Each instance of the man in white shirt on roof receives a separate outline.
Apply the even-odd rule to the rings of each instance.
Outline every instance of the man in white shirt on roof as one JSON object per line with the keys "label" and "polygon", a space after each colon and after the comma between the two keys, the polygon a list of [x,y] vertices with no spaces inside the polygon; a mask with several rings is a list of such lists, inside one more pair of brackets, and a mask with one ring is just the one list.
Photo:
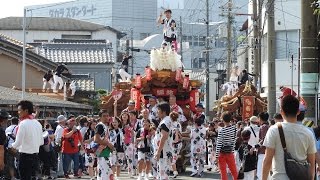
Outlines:
{"label": "man in white shirt on roof", "polygon": [[44,144],[44,140],[42,135],[43,129],[42,131],[42,126],[38,121],[34,119],[32,115],[33,111],[33,106],[32,102],[23,100],[18,103],[18,112],[20,119],[19,126],[17,132],[16,141],[12,145],[12,147],[18,150],[20,154],[19,159],[19,166],[18,164],[21,179],[30,179],[36,175],[36,171],[38,166],[38,155],[40,146]]}
{"label": "man in white shirt on roof", "polygon": [[[55,146],[60,147],[61,147],[61,140],[63,133],[63,131],[66,125],[66,120],[67,120],[65,116],[61,115],[60,114],[57,118],[57,121],[56,121],[58,124],[55,131]],[[62,162],[62,154],[60,150],[58,153],[58,159],[57,176],[60,177],[64,177],[63,167]]]}

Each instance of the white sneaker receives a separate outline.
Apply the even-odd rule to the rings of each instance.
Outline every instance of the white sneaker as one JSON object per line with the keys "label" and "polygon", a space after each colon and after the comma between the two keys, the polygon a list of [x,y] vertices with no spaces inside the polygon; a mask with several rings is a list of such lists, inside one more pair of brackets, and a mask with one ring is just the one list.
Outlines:
{"label": "white sneaker", "polygon": [[197,175],[198,173],[197,172],[193,172],[190,176],[191,177],[193,177]]}
{"label": "white sneaker", "polygon": [[148,178],[152,179],[153,177],[153,176],[150,172],[148,175]]}
{"label": "white sneaker", "polygon": [[178,174],[177,170],[176,172],[175,170],[173,173],[173,178],[177,178]]}
{"label": "white sneaker", "polygon": [[134,176],[132,172],[130,172],[128,173],[130,178],[134,178]]}
{"label": "white sneaker", "polygon": [[141,176],[138,176],[137,180],[142,180]]}
{"label": "white sneaker", "polygon": [[143,171],[141,174],[141,177],[145,177],[145,173]]}

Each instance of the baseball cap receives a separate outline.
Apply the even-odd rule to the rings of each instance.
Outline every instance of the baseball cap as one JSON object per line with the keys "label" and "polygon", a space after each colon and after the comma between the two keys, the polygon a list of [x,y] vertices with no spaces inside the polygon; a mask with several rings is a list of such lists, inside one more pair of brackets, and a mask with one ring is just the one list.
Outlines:
{"label": "baseball cap", "polygon": [[4,109],[0,109],[0,118],[5,119],[7,119],[11,117],[9,113],[5,110]]}
{"label": "baseball cap", "polygon": [[257,123],[258,121],[258,117],[254,116],[253,115],[250,119],[250,123],[251,122]]}
{"label": "baseball cap", "polygon": [[65,116],[64,115],[60,115],[57,117],[57,121],[56,122],[58,123],[63,122],[67,120]]}
{"label": "baseball cap", "polygon": [[203,109],[204,109],[204,107],[202,103],[199,103],[195,106]]}
{"label": "baseball cap", "polygon": [[131,100],[128,102],[128,105],[135,105],[135,101]]}
{"label": "baseball cap", "polygon": [[155,96],[150,96],[149,99],[152,99],[157,100],[157,97]]}
{"label": "baseball cap", "polygon": [[173,12],[169,9],[167,9],[163,12],[166,13],[167,12],[171,13]]}

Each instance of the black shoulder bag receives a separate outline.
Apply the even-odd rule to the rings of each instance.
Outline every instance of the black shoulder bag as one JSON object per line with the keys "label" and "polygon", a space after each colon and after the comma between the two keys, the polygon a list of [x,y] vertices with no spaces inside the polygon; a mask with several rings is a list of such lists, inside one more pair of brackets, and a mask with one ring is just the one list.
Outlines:
{"label": "black shoulder bag", "polygon": [[[220,152],[225,153],[231,153],[235,150],[234,149],[235,144],[224,144],[226,142],[223,142],[222,148],[221,146]],[[235,139],[236,135],[236,129],[233,130],[235,130],[233,138]],[[223,134],[223,140],[225,135],[226,134]]]}
{"label": "black shoulder bag", "polygon": [[283,130],[282,125],[281,123],[278,123],[278,127],[280,138],[284,153],[284,157],[285,167],[286,173],[290,180],[306,180],[311,179],[310,168],[310,164],[307,162],[300,162],[294,159],[291,155],[287,150],[286,145],[285,138]]}

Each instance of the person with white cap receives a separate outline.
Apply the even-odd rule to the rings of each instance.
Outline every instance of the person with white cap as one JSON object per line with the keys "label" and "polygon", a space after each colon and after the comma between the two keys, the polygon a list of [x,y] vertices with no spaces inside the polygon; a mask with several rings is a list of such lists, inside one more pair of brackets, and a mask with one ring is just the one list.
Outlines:
{"label": "person with white cap", "polygon": [[123,110],[122,113],[128,113],[132,111],[135,111],[135,101],[133,100],[129,100],[128,104],[126,105],[128,105],[126,109]]}
{"label": "person with white cap", "polygon": [[253,147],[254,147],[259,144],[259,135],[260,127],[258,126],[259,122],[259,120],[257,116],[252,116],[250,119],[250,125],[244,128],[244,130],[249,130],[251,133],[250,138],[248,142],[249,145]]}
{"label": "person with white cap", "polygon": [[55,131],[54,136],[55,134],[55,146],[59,148],[55,148],[58,149],[58,159],[57,176],[60,177],[64,177],[63,166],[62,161],[61,144],[61,140],[63,133],[63,131],[66,125],[66,121],[67,121],[66,117],[62,115],[60,115],[57,117],[57,121],[56,121],[58,124]]}

